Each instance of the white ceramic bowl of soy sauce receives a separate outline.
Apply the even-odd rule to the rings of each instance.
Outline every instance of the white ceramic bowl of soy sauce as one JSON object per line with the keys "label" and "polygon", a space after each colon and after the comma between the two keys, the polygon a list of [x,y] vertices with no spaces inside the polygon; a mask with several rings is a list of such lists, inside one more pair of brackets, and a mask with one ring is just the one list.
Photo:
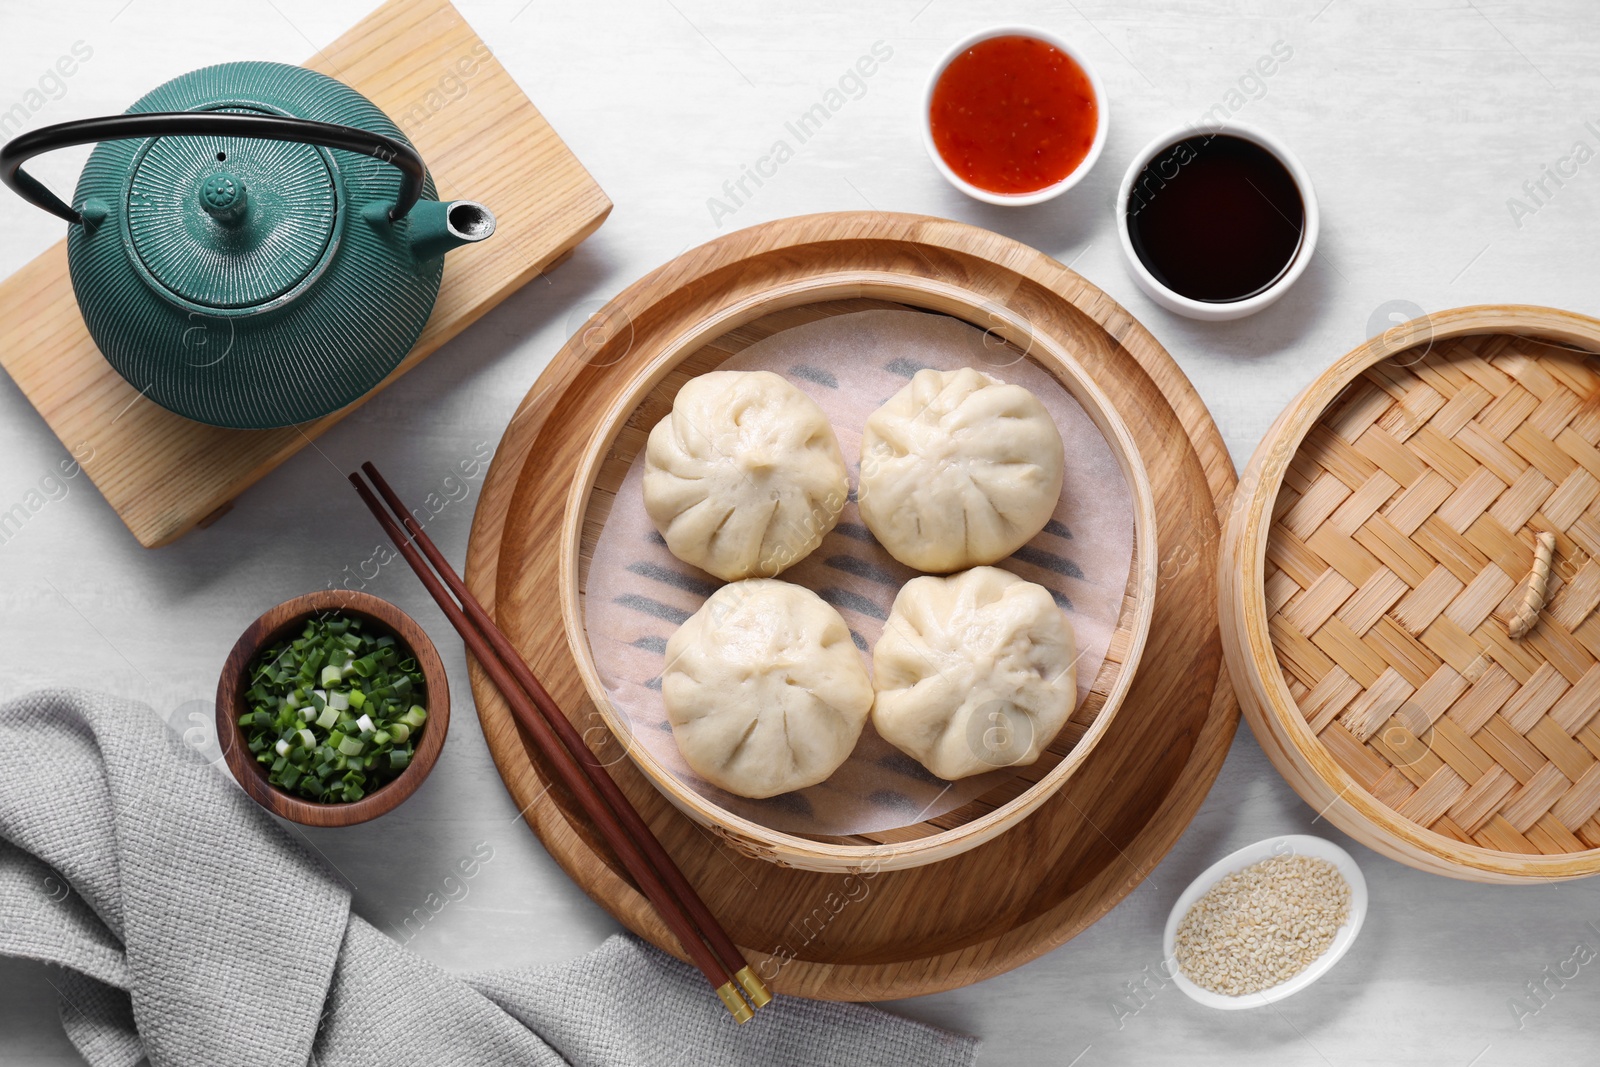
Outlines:
{"label": "white ceramic bowl of soy sauce", "polygon": [[[1281,298],[1306,270],[1314,253],[1320,227],[1319,209],[1309,174],[1287,145],[1266,132],[1247,124],[1194,122],[1173,129],[1151,141],[1134,159],[1124,176],[1116,199],[1117,231],[1129,270],[1138,286],[1160,307],[1195,320],[1224,321],[1251,315]],[[1264,240],[1229,240],[1239,234],[1222,233],[1184,247],[1181,220],[1163,229],[1150,220],[1160,217],[1149,209],[1183,181],[1202,176],[1193,163],[1224,147],[1238,150],[1250,165],[1260,165],[1263,185],[1282,187],[1282,195],[1261,194],[1257,220],[1283,229]],[[1224,278],[1248,279],[1231,289],[1221,283]],[[1206,202],[1195,193],[1182,191],[1192,205]],[[1281,181],[1285,173],[1299,204]],[[1281,165],[1281,172],[1273,172],[1271,162]],[[1163,261],[1175,269],[1163,272]],[[1179,146],[1191,146],[1186,156]]]}

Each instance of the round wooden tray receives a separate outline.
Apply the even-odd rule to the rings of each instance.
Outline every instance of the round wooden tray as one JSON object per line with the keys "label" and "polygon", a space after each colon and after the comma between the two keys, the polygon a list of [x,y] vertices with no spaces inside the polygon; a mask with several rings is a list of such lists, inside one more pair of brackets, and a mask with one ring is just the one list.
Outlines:
{"label": "round wooden tray", "polygon": [[[1063,943],[1105,913],[1147,875],[1186,827],[1220,768],[1237,721],[1235,698],[1223,665],[1214,603],[1218,510],[1235,485],[1231,464],[1209,414],[1179,369],[1143,328],[1103,293],[1049,257],[1001,236],[952,222],[915,216],[844,212],[785,220],[741,231],[684,254],[629,287],[593,318],[593,330],[632,334],[635,349],[612,363],[617,346],[577,336],[561,351],[520,406],[498,448],[475,515],[468,555],[468,582],[591,743],[687,875],[773,987],[789,994],[853,1000],[906,996],[952,988],[1003,972]],[[563,504],[599,418],[637,375],[643,353],[788,279],[839,270],[894,273],[957,284],[1063,343],[1115,405],[1140,449],[1156,506],[1158,586],[1145,656],[1121,711],[1078,773],[1019,826],[959,857],[913,870],[828,874],[790,869],[746,856],[678,811],[623,754],[587,693],[564,634],[558,600]],[[502,700],[474,663],[471,682],[487,740],[507,787],[550,852],[579,885],[630,929],[680,957],[681,950],[518,730]],[[708,343],[729,353],[790,325],[885,303],[834,295],[825,301],[776,311]],[[991,796],[974,803],[978,814],[1012,798]],[[949,815],[950,826],[974,818],[974,809]]]}
{"label": "round wooden tray", "polygon": [[[1534,882],[1600,872],[1600,615],[1600,405],[1600,320],[1548,309],[1514,306],[1460,308],[1419,319],[1359,346],[1323,374],[1280,416],[1251,459],[1225,534],[1220,592],[1225,643],[1247,717],[1267,754],[1304,799],[1352,837],[1401,862],[1453,877],[1488,882]],[[1533,562],[1535,534],[1546,530],[1558,539],[1548,605],[1525,638],[1507,633]]]}
{"label": "round wooden tray", "polygon": [[691,317],[678,336],[664,336],[657,348],[628,332],[586,347],[592,361],[611,365],[625,358],[636,369],[600,414],[571,481],[559,538],[564,547],[558,596],[568,643],[589,694],[613,734],[628,736],[629,720],[612,705],[591,648],[583,605],[596,534],[611,511],[616,491],[643,443],[639,438],[670,411],[679,388],[692,377],[718,368],[734,344],[707,344],[749,324],[803,306],[833,307],[836,300],[873,300],[937,311],[979,326],[1021,358],[1036,364],[1079,403],[1104,437],[1127,482],[1133,505],[1133,550],[1110,648],[1089,692],[1041,758],[985,794],[992,802],[965,805],[946,815],[890,831],[839,838],[784,833],[733,813],[687,785],[643,745],[632,745],[628,755],[672,803],[743,852],[785,866],[821,871],[899,870],[948,859],[992,839],[1027,817],[1083,765],[1113,721],[1134,679],[1150,627],[1156,592],[1156,519],[1150,486],[1137,446],[1114,405],[1068,350],[1029,320],[956,283],[878,271],[840,270],[812,261],[804,275],[770,285],[756,297],[736,302],[705,318]]}

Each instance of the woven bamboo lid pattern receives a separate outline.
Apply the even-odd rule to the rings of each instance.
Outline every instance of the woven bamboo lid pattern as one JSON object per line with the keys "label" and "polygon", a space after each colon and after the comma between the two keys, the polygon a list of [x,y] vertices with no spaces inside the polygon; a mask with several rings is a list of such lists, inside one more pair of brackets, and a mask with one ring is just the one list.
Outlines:
{"label": "woven bamboo lid pattern", "polygon": [[[1262,743],[1305,797],[1349,832],[1405,862],[1465,877],[1560,877],[1600,869],[1600,852],[1586,856],[1584,869],[1519,867],[1514,857],[1573,856],[1600,848],[1600,489],[1600,365],[1575,346],[1506,333],[1442,336],[1437,331],[1391,356],[1370,345],[1343,360],[1296,404],[1317,404],[1295,438],[1293,405],[1251,465],[1265,484],[1275,463],[1283,474],[1274,498],[1268,485],[1255,486],[1270,511],[1258,586],[1272,656],[1305,730],[1289,730],[1258,704],[1251,724],[1276,736]],[[1556,535],[1546,605],[1521,640],[1508,633],[1533,567],[1537,533]],[[1343,774],[1329,775],[1326,756]]]}

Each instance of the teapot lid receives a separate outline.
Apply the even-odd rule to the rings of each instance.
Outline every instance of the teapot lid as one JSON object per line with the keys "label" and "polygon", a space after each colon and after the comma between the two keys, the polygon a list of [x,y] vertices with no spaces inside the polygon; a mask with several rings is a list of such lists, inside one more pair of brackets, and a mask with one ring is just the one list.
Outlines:
{"label": "teapot lid", "polygon": [[[327,262],[332,248],[340,197],[337,180],[323,149],[306,144],[235,137],[219,138],[164,137],[152,139],[138,150],[127,186],[127,219],[136,266],[152,281],[179,298],[204,307],[236,309],[269,304],[302,285]],[[259,109],[232,107],[218,110],[261,114]]]}

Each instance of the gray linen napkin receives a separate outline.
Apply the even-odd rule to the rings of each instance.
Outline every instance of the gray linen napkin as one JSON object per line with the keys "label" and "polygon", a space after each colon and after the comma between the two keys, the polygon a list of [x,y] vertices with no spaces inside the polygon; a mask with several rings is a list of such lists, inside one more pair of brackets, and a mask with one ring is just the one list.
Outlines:
{"label": "gray linen napkin", "polygon": [[783,997],[746,1026],[736,1028],[694,970],[637,940],[615,936],[590,955],[557,967],[453,977],[407,951],[350,911],[344,887],[239,789],[209,768],[144,705],[85,691],[47,689],[0,706],[0,953],[59,963],[62,1021],[71,1040],[93,1067],[130,1067],[146,1057],[153,1067],[217,1067],[471,1064],[475,1067],[665,1067],[750,1064],[964,1067],[974,1062],[977,1042],[868,1008]]}

